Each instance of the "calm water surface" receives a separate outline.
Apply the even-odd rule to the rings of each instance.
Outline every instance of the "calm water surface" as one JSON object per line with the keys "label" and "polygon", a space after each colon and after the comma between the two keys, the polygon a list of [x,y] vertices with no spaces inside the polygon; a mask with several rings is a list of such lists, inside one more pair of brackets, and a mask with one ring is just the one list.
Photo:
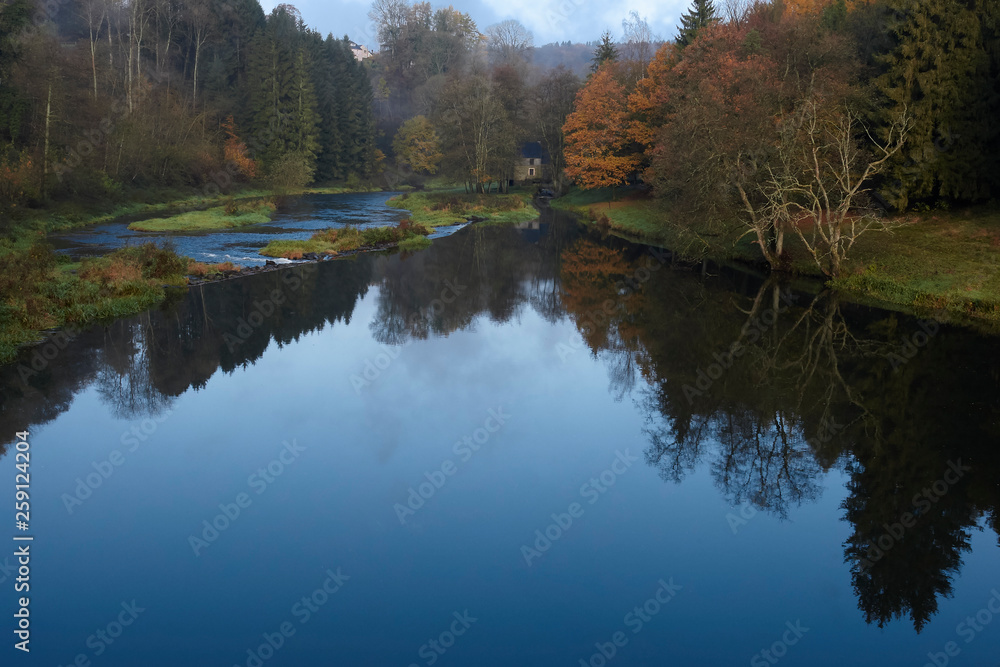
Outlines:
{"label": "calm water surface", "polygon": [[[1000,583],[1000,448],[1000,350],[994,340],[952,326],[849,305],[831,294],[795,293],[725,269],[687,268],[648,248],[602,237],[548,215],[525,228],[470,226],[415,254],[369,255],[200,287],[147,315],[81,333],[36,375],[12,365],[0,370],[2,443],[29,428],[32,448],[32,653],[27,657],[11,649],[12,575],[1,570],[6,664],[69,665],[79,658],[107,666],[414,665],[852,665],[1000,665]],[[13,447],[0,461],[13,496]],[[326,199],[301,204],[321,218]]]}

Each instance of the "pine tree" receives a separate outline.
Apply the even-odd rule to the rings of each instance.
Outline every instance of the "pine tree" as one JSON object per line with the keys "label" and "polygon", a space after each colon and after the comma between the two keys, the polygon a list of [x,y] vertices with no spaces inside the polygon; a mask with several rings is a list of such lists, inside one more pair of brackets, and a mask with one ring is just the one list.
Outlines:
{"label": "pine tree", "polygon": [[676,41],[677,45],[683,48],[693,42],[701,29],[717,21],[718,17],[712,0],[693,0],[691,8],[687,13],[681,16],[681,24],[679,28],[679,34]]}
{"label": "pine tree", "polygon": [[995,80],[990,81],[990,58],[983,45],[984,30],[979,13],[962,0],[925,0],[917,4],[906,0],[889,0],[897,16],[889,28],[895,40],[891,50],[881,57],[886,72],[876,80],[876,85],[884,100],[881,116],[884,124],[905,111],[912,118],[913,124],[904,152],[890,165],[884,192],[893,205],[904,209],[912,201],[941,197],[964,201],[988,199],[997,168],[996,156],[988,153],[989,138],[996,121]]}
{"label": "pine tree", "polygon": [[317,111],[317,102],[313,78],[315,70],[308,47],[308,33],[300,32],[300,24],[280,6],[268,18],[266,29],[251,42],[248,66],[250,121],[248,125],[251,135],[250,146],[255,158],[261,159],[266,172],[274,170],[276,164],[289,165],[288,159],[294,158],[296,170],[312,179],[315,173],[317,153],[320,149],[319,138],[320,116]]}
{"label": "pine tree", "polygon": [[617,61],[619,54],[616,46],[612,39],[610,32],[605,31],[602,36],[601,42],[596,49],[592,60],[591,71],[596,72],[603,65],[608,62],[613,62]]}

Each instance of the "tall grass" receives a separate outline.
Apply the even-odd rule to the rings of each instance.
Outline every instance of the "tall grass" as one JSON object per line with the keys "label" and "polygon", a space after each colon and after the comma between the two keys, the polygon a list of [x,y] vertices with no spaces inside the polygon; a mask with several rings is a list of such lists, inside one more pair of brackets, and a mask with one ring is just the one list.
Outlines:
{"label": "tall grass", "polygon": [[161,302],[165,296],[165,287],[185,285],[188,260],[179,256],[170,249],[149,244],[121,249],[103,257],[84,260],[76,271],[64,270],[50,245],[38,242],[25,248],[8,245],[0,250],[0,291],[5,297],[0,304],[0,362],[12,360],[20,346],[40,339],[43,331],[60,326],[73,325],[81,326],[96,321],[135,314]]}
{"label": "tall grass", "polygon": [[355,228],[328,229],[317,232],[308,240],[301,241],[289,240],[275,240],[260,251],[262,255],[296,260],[310,254],[331,256],[360,249],[369,249],[389,246],[419,238],[425,237],[431,233],[430,229],[407,218],[395,227],[378,227],[359,230]]}

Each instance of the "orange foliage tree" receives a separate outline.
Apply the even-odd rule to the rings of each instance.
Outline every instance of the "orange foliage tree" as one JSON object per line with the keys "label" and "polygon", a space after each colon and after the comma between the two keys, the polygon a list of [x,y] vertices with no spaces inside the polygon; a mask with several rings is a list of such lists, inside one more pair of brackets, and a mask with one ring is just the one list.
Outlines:
{"label": "orange foliage tree", "polygon": [[582,90],[578,93],[574,112],[569,115],[563,128],[566,143],[565,154],[567,175],[586,189],[617,186],[624,183],[629,175],[635,171],[640,163],[641,155],[629,150],[628,127],[629,112],[626,91],[616,78],[613,64],[609,63],[601,67]]}
{"label": "orange foliage tree", "polygon": [[239,136],[233,116],[229,115],[223,124],[223,129],[227,136],[224,146],[224,156],[226,161],[234,165],[244,178],[251,180],[257,176],[258,171],[256,162],[249,155],[249,149]]}
{"label": "orange foliage tree", "polygon": [[678,50],[673,43],[666,43],[660,47],[647,67],[646,76],[637,82],[635,89],[629,96],[628,103],[630,114],[627,131],[629,139],[644,147],[647,151],[655,145],[659,129],[668,121],[667,114],[671,98],[670,83],[670,73],[679,60]]}

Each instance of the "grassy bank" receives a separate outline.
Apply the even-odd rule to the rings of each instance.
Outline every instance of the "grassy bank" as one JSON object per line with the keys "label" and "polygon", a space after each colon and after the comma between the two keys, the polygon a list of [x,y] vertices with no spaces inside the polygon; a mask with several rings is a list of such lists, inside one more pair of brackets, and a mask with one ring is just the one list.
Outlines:
{"label": "grassy bank", "polygon": [[[371,188],[334,185],[280,193],[248,189],[225,195],[207,196],[168,190],[150,190],[135,194],[143,199],[116,203],[106,199],[54,203],[44,209],[18,211],[15,219],[6,218],[0,243],[0,364],[12,360],[21,346],[39,341],[47,330],[70,327],[137,314],[165,300],[170,286],[185,287],[188,276],[211,279],[240,271],[231,264],[204,264],[151,245],[125,248],[99,258],[92,258],[76,263],[55,253],[45,242],[45,235],[87,225],[140,218],[131,228],[146,231],[201,231],[268,222],[275,209],[273,197],[302,194],[334,194],[375,191]],[[403,238],[409,248],[414,248],[427,239]]]}
{"label": "grassy bank", "polygon": [[531,205],[531,194],[526,191],[514,191],[510,194],[467,194],[462,191],[446,191],[444,192],[425,192],[407,193],[390,199],[387,204],[392,207],[410,211],[412,219],[417,223],[429,227],[434,227],[459,223],[475,218],[497,223],[514,223],[530,221],[538,217],[537,210]]}
{"label": "grassy bank", "polygon": [[[827,284],[863,303],[903,309],[920,314],[945,311],[962,322],[986,324],[991,330],[1000,326],[1000,211],[993,209],[967,209],[959,211],[910,214],[892,219],[892,232],[870,232],[857,242],[841,276]],[[662,245],[692,259],[708,258],[721,262],[763,263],[762,257],[749,235],[734,243],[732,231],[714,229],[696,220],[673,223],[669,212],[656,200],[633,193],[620,193],[614,202],[610,190],[585,191],[573,190],[568,196],[553,200],[552,206],[579,214],[582,218],[625,237]],[[793,269],[800,275],[824,279],[796,237],[785,238]]]}
{"label": "grassy bank", "polygon": [[429,228],[409,220],[403,220],[398,227],[379,227],[360,230],[355,228],[327,229],[316,233],[308,240],[274,240],[259,252],[264,256],[297,260],[311,255],[322,256],[335,256],[343,252],[390,247],[397,245],[407,250],[415,250],[428,246],[431,242],[425,237],[432,232]]}
{"label": "grassy bank", "polygon": [[0,254],[0,293],[4,294],[0,307],[0,364],[13,359],[19,347],[40,340],[44,331],[59,327],[80,326],[139,313],[163,301],[169,286],[185,286],[188,261],[172,252],[152,245],[124,248],[103,257],[72,263],[57,257],[50,247],[41,242],[13,244],[6,242]]}
{"label": "grassy bank", "polygon": [[149,219],[130,224],[128,229],[146,232],[164,232],[207,231],[234,228],[270,222],[271,217],[276,210],[275,204],[263,199],[253,199],[245,202],[228,201],[224,206],[192,211],[170,217]]}
{"label": "grassy bank", "polygon": [[275,191],[247,186],[227,193],[207,194],[203,192],[150,188],[139,190],[128,197],[53,202],[44,208],[19,210],[6,231],[8,235],[19,237],[39,232],[55,233],[81,227],[118,221],[157,218],[168,218],[225,206],[234,201],[241,206],[251,201],[306,194],[341,194],[377,192],[382,189],[367,185],[347,186],[340,183],[292,190]]}
{"label": "grassy bank", "polygon": [[945,310],[963,320],[1000,322],[1000,210],[969,209],[960,211],[912,214],[893,220],[900,225],[890,233],[870,234],[859,240],[844,275],[833,281],[832,286],[849,293],[862,295],[879,302],[908,306],[926,312]]}

